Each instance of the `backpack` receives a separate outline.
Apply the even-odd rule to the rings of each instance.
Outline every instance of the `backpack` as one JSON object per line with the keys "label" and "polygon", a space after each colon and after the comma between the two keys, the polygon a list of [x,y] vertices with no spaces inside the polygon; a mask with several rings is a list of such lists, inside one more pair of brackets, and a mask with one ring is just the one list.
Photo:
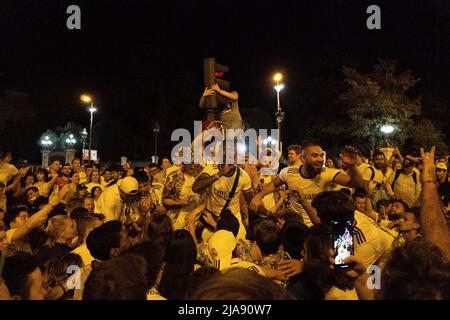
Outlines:
{"label": "backpack", "polygon": [[[401,173],[401,170],[396,170],[394,179],[392,183],[392,188],[394,188],[395,182],[396,182],[398,178]],[[412,177],[415,184],[417,184],[417,175],[415,171],[413,171],[413,173]]]}

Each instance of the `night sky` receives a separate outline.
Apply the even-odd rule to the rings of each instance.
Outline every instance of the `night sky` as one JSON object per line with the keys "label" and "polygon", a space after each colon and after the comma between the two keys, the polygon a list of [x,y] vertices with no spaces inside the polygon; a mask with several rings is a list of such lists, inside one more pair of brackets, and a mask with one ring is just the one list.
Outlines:
{"label": "night sky", "polygon": [[[271,77],[276,70],[284,73],[286,88],[282,93],[282,104],[287,116],[285,138],[288,144],[300,140],[305,123],[333,114],[333,101],[343,89],[341,65],[356,66],[363,72],[368,72],[379,59],[398,59],[399,71],[410,69],[414,76],[421,79],[412,94],[430,96],[450,106],[450,2],[445,0],[365,1],[361,0],[267,1],[177,1],[91,0],[87,1],[43,0],[36,1],[2,0],[0,4],[0,100],[7,89],[27,93],[31,107],[36,116],[27,126],[27,134],[17,144],[10,139],[1,141],[0,149],[10,148],[18,157],[39,161],[39,149],[36,142],[42,132],[72,121],[88,128],[89,114],[79,101],[79,95],[84,92],[92,93],[99,111],[95,114],[94,143],[99,150],[100,157],[117,159],[122,153],[133,159],[148,159],[153,149],[152,122],[158,120],[161,126],[160,147],[165,154],[171,150],[170,133],[181,126],[192,130],[194,119],[201,119],[202,115],[197,106],[203,87],[202,58],[213,57],[230,68],[231,87],[239,92],[242,115],[251,114],[265,125],[274,127],[275,97]],[[366,29],[366,8],[373,3],[381,6],[382,30]],[[71,3],[81,6],[81,30],[67,30],[66,25],[66,9]]]}

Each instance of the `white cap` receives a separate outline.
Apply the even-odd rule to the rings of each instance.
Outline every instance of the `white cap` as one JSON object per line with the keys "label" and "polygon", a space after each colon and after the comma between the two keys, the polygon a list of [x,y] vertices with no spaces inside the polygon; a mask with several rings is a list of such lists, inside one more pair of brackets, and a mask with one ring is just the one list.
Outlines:
{"label": "white cap", "polygon": [[134,194],[138,192],[138,188],[139,186],[138,182],[135,178],[128,176],[124,178],[119,180],[117,183],[118,186],[124,193],[129,194]]}
{"label": "white cap", "polygon": [[237,242],[235,237],[232,232],[225,230],[219,230],[210,238],[208,242],[208,246],[209,254],[213,261],[215,267],[220,270],[225,270],[231,266],[232,257],[232,253],[236,246]]}

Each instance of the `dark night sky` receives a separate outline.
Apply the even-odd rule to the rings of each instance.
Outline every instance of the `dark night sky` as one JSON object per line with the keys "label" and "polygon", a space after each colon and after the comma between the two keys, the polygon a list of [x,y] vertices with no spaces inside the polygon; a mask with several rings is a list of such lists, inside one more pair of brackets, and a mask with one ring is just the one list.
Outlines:
{"label": "dark night sky", "polygon": [[[83,126],[88,126],[88,114],[79,102],[79,93],[86,91],[95,96],[99,111],[96,115],[96,123],[120,119],[123,131],[131,132],[144,142],[140,150],[152,150],[151,121],[159,118],[164,133],[161,139],[168,140],[173,129],[180,127],[192,127],[192,119],[201,117],[196,105],[202,90],[202,58],[212,56],[231,67],[230,78],[233,88],[240,92],[240,108],[259,108],[272,115],[275,110],[275,97],[270,76],[277,70],[284,72],[286,85],[281,99],[287,114],[287,141],[293,143],[297,135],[296,124],[306,118],[326,113],[332,102],[317,88],[335,85],[332,79],[339,77],[342,64],[358,66],[362,71],[367,71],[380,59],[399,59],[399,70],[410,69],[415,77],[421,79],[415,93],[432,95],[450,104],[449,86],[450,54],[450,5],[444,0],[365,1],[361,0],[269,1],[179,1],[91,0],[87,1],[43,0],[38,1],[2,0],[0,5],[0,97],[6,88],[30,93],[30,102],[36,109],[40,121],[35,126],[37,132],[73,121]],[[371,4],[380,5],[382,12],[382,30],[371,31],[366,28],[366,7]],[[80,5],[82,13],[82,30],[69,31],[66,27],[66,7],[72,4]],[[38,155],[38,146],[31,144],[33,157]],[[164,143],[163,150],[168,152],[170,144]],[[141,151],[136,151],[134,157],[143,157]]]}

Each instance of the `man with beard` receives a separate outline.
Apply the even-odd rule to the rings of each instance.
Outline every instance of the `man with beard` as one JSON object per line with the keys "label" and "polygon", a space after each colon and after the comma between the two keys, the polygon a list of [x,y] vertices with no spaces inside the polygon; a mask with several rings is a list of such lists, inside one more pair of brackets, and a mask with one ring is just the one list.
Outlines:
{"label": "man with beard", "polygon": [[373,156],[374,162],[373,166],[367,167],[363,174],[363,180],[365,180],[368,186],[370,192],[370,196],[373,200],[373,204],[382,199],[387,199],[389,198],[385,190],[385,183],[390,176],[394,171],[386,165],[386,161],[385,154],[380,151],[376,151]]}
{"label": "man with beard", "polygon": [[61,174],[62,175],[58,178],[57,179],[55,183],[61,190],[62,188],[62,187],[70,182],[70,175],[72,170],[70,165],[69,164],[65,164],[62,169]]}
{"label": "man with beard", "polygon": [[349,169],[349,175],[338,170],[339,169],[326,168],[323,172],[324,152],[318,144],[314,143],[308,143],[302,148],[301,160],[303,164],[299,167],[291,166],[283,169],[280,173],[279,177],[275,178],[272,182],[266,185],[265,188],[254,197],[250,205],[251,210],[255,211],[262,205],[262,201],[265,196],[275,191],[275,189],[285,183],[290,189],[299,190],[303,193],[302,196],[306,201],[301,201],[300,197],[293,197],[291,204],[291,209],[300,215],[303,219],[304,224],[311,228],[313,224],[305,208],[301,203],[302,202],[307,206],[311,203],[315,196],[321,192],[326,190],[331,183],[336,183],[347,187],[360,188],[363,186],[363,180],[361,175],[356,166],[357,160],[357,150],[350,146],[346,146],[341,155],[341,160]]}

